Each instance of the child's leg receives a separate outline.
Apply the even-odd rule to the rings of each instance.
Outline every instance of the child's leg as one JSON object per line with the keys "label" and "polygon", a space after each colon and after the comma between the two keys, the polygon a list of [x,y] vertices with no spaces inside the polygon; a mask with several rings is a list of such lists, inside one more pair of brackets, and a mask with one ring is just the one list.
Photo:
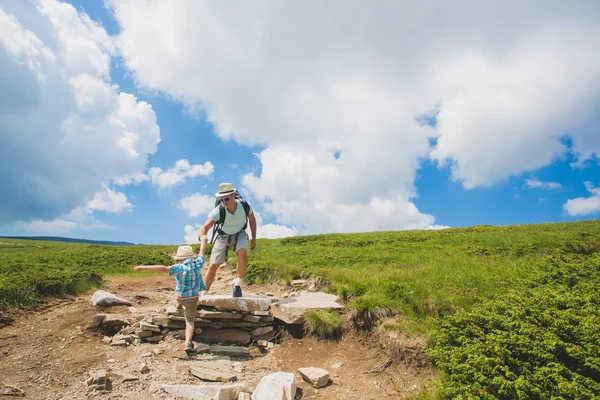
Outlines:
{"label": "child's leg", "polygon": [[178,299],[178,302],[184,306],[184,313],[186,322],[185,337],[185,342],[191,344],[195,328],[194,322],[198,303],[198,298],[196,298],[181,300]]}

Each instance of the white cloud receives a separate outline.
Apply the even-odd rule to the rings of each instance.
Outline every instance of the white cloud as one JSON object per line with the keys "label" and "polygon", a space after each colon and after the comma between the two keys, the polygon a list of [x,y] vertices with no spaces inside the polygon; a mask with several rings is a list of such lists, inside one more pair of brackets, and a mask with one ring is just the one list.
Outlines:
{"label": "white cloud", "polygon": [[600,188],[594,187],[593,183],[588,181],[585,184],[586,189],[590,192],[592,196],[586,198],[582,197],[567,200],[563,207],[568,214],[572,216],[587,215],[595,213],[600,212]]}
{"label": "white cloud", "polygon": [[158,167],[153,167],[149,169],[148,174],[153,184],[161,188],[169,188],[184,182],[186,178],[193,178],[197,176],[209,176],[214,171],[214,167],[210,161],[208,161],[202,164],[191,165],[187,159],[181,159],[176,162],[174,166],[164,171]]}
{"label": "white cloud", "polygon": [[136,173],[120,177],[114,180],[113,183],[118,186],[125,186],[133,184],[138,184],[142,182],[146,181],[150,179],[146,174],[139,172],[141,173]]}
{"label": "white cloud", "polygon": [[103,190],[96,193],[92,199],[87,203],[86,208],[90,210],[97,210],[115,213],[119,213],[124,210],[129,211],[133,208],[132,204],[128,202],[127,197],[122,193],[113,191],[105,185]]}
{"label": "white cloud", "polygon": [[122,92],[110,80],[110,61],[115,49],[112,38],[85,14],[78,14],[72,5],[51,0],[44,0],[35,3],[9,0],[3,2],[0,8],[0,115],[0,185],[9,196],[3,196],[0,205],[0,224],[10,224],[16,221],[49,221],[49,226],[72,226],[59,221],[72,210],[82,206],[98,192],[104,193],[105,198],[94,198],[93,207],[110,211],[130,206],[122,194],[105,191],[105,183],[126,176],[133,176],[144,172],[148,155],[156,152],[160,137],[156,116],[150,105],[137,100],[133,95]]}
{"label": "white cloud", "polygon": [[[441,0],[427,5],[404,2],[367,3],[358,1],[331,1],[316,7],[312,2],[244,4],[134,0],[109,0],[122,31],[115,42],[140,88],[159,91],[206,115],[221,138],[264,147],[258,155],[263,167],[260,172],[243,176],[243,183],[278,223],[296,227],[298,233],[346,231],[435,228],[435,217],[420,212],[413,203],[415,174],[421,160],[428,157],[452,168],[453,177],[467,188],[490,185],[549,164],[567,150],[561,139],[568,135],[574,155],[581,161],[600,154],[596,124],[590,124],[600,94],[600,27],[595,19],[600,6],[597,2],[566,3],[559,0],[526,2],[508,1],[492,6],[485,2],[467,1],[449,3]],[[436,127],[420,125],[418,116],[437,114]]]}
{"label": "white cloud", "polygon": [[185,244],[198,244],[199,242],[198,235],[198,231],[201,225],[197,223],[195,227],[189,224],[184,227],[184,240]]}
{"label": "white cloud", "polygon": [[547,181],[541,181],[534,177],[533,178],[527,179],[525,183],[525,186],[529,188],[539,188],[547,190],[559,189],[563,188],[562,187],[560,183],[550,181],[546,182]]}
{"label": "white cloud", "polygon": [[179,207],[185,211],[188,216],[193,217],[202,216],[207,216],[210,211],[215,207],[215,197],[202,194],[198,193],[196,193],[183,197],[179,202]]}
{"label": "white cloud", "polygon": [[36,220],[24,222],[22,221],[15,223],[16,227],[27,231],[40,233],[41,234],[49,234],[53,235],[69,233],[75,229],[77,225],[75,222],[62,219],[58,218],[53,220],[48,221]]}
{"label": "white cloud", "polygon": [[[280,238],[288,237],[297,235],[297,231],[295,227],[288,227],[284,225],[275,224],[271,223],[265,224],[261,215],[258,211],[255,210],[254,213],[257,223],[257,238],[275,239]],[[248,228],[249,236],[251,236],[250,230]]]}

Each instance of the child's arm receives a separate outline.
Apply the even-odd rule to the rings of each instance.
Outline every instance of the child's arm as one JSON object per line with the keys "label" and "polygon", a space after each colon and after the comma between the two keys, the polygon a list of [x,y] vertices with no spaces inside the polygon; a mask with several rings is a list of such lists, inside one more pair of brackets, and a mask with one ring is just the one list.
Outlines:
{"label": "child's arm", "polygon": [[162,265],[147,265],[143,266],[136,266],[134,267],[134,271],[139,271],[148,270],[158,272],[167,272],[167,274],[170,270],[170,267]]}

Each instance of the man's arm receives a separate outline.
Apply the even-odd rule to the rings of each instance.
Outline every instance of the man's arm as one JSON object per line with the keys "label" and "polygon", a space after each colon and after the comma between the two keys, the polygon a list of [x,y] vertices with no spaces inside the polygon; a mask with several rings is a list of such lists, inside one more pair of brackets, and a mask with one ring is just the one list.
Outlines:
{"label": "man's arm", "polygon": [[254,250],[256,246],[256,236],[257,226],[256,219],[254,215],[254,213],[252,213],[248,215],[248,220],[249,220],[252,237],[251,242],[251,247],[250,245],[251,250]]}
{"label": "man's arm", "polygon": [[208,218],[205,222],[200,228],[198,232],[200,243],[200,248],[199,255],[204,256],[205,250],[207,243],[208,239],[207,238],[207,234],[214,225],[215,221],[210,218]]}
{"label": "man's arm", "polygon": [[134,267],[134,271],[139,271],[148,270],[158,272],[167,272],[167,274],[170,270],[170,267],[162,265],[147,265],[143,266],[136,266]]}

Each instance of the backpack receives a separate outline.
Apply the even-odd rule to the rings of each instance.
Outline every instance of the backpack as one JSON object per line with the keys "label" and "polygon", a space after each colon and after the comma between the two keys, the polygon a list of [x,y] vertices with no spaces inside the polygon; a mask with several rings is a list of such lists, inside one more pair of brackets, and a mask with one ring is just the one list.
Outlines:
{"label": "backpack", "polygon": [[[215,224],[213,228],[213,232],[210,244],[214,242],[219,235],[224,234],[222,227],[225,221],[226,213],[226,209],[222,202],[221,202],[219,198],[216,198],[215,203],[215,207],[219,207],[219,220]],[[235,191],[234,199],[239,200],[245,212],[246,217],[244,225],[241,230],[245,230],[247,226],[250,207],[249,203],[240,195],[238,191]]]}

